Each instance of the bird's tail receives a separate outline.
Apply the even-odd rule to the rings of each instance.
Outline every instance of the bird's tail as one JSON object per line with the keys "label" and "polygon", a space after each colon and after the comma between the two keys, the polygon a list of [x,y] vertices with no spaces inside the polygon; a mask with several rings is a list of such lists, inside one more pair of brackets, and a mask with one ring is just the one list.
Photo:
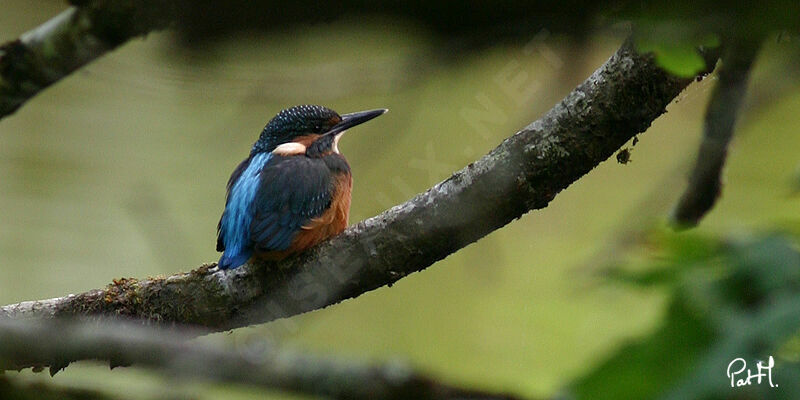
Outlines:
{"label": "bird's tail", "polygon": [[241,251],[234,254],[229,254],[228,252],[224,252],[220,259],[218,263],[218,267],[223,270],[232,269],[236,268],[240,266],[246,262],[252,255],[252,251]]}

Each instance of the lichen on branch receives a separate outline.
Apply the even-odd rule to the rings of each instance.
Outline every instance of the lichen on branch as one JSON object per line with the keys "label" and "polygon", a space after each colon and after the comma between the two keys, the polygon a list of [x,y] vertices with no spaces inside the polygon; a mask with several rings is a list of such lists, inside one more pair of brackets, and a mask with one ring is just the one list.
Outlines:
{"label": "lichen on branch", "polygon": [[132,38],[169,25],[177,13],[178,3],[154,0],[139,1],[121,0],[75,1],[77,6],[71,7],[42,25],[0,46],[0,118],[10,115],[36,94],[78,69]]}
{"label": "lichen on branch", "polygon": [[210,263],[190,272],[157,279],[119,280],[104,288],[66,297],[21,303],[0,308],[0,318],[44,318],[101,315],[123,316],[155,323],[196,325],[210,331],[219,331],[266,322],[325,307],[392,283],[412,273],[423,269],[532,210],[546,207],[557,194],[610,156],[630,139],[648,128],[652,121],[664,112],[666,107],[692,80],[672,76],[658,67],[651,56],[637,53],[627,41],[606,63],[542,117],[510,137],[489,153],[413,199],[350,227],[342,234],[300,255],[278,263],[250,264],[231,271],[220,271]]}

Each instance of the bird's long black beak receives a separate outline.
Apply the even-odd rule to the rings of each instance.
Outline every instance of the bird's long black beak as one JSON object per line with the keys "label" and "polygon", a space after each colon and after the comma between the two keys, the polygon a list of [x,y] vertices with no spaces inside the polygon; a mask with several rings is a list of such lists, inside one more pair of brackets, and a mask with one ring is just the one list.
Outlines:
{"label": "bird's long black beak", "polygon": [[387,112],[389,109],[374,109],[376,110],[371,110],[345,114],[341,115],[342,120],[325,133],[327,135],[336,135],[350,128],[368,121],[377,117]]}

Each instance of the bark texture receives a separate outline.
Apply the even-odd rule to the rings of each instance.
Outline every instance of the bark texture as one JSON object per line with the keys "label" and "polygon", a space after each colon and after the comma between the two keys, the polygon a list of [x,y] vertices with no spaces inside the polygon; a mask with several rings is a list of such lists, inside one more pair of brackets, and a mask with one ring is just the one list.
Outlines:
{"label": "bark texture", "polygon": [[142,35],[152,30],[166,27],[175,15],[178,5],[156,0],[135,1],[127,0],[73,0],[72,4],[77,4],[33,30],[21,35],[19,39],[3,44],[0,48],[0,118],[10,115],[36,94],[73,72],[133,37]]}
{"label": "bark texture", "polygon": [[62,316],[117,315],[158,323],[192,324],[213,331],[225,330],[274,320],[325,307],[387,285],[428,266],[534,209],[544,208],[560,192],[610,156],[633,136],[645,131],[667,106],[692,80],[674,77],[658,67],[651,56],[638,54],[627,41],[607,62],[541,118],[507,139],[491,152],[415,198],[349,228],[343,234],[300,255],[277,264],[246,265],[231,271],[219,271],[214,264],[204,265],[193,271],[164,278],[118,280],[104,288],[66,297],[21,303],[0,308],[0,318],[50,318]]}

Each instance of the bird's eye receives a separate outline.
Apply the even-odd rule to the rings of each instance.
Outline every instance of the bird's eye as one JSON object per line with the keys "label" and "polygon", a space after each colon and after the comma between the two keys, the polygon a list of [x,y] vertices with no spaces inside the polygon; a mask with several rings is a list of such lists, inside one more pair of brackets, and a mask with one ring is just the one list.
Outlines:
{"label": "bird's eye", "polygon": [[316,132],[320,132],[322,131],[322,127],[319,125],[315,125],[314,130]]}

